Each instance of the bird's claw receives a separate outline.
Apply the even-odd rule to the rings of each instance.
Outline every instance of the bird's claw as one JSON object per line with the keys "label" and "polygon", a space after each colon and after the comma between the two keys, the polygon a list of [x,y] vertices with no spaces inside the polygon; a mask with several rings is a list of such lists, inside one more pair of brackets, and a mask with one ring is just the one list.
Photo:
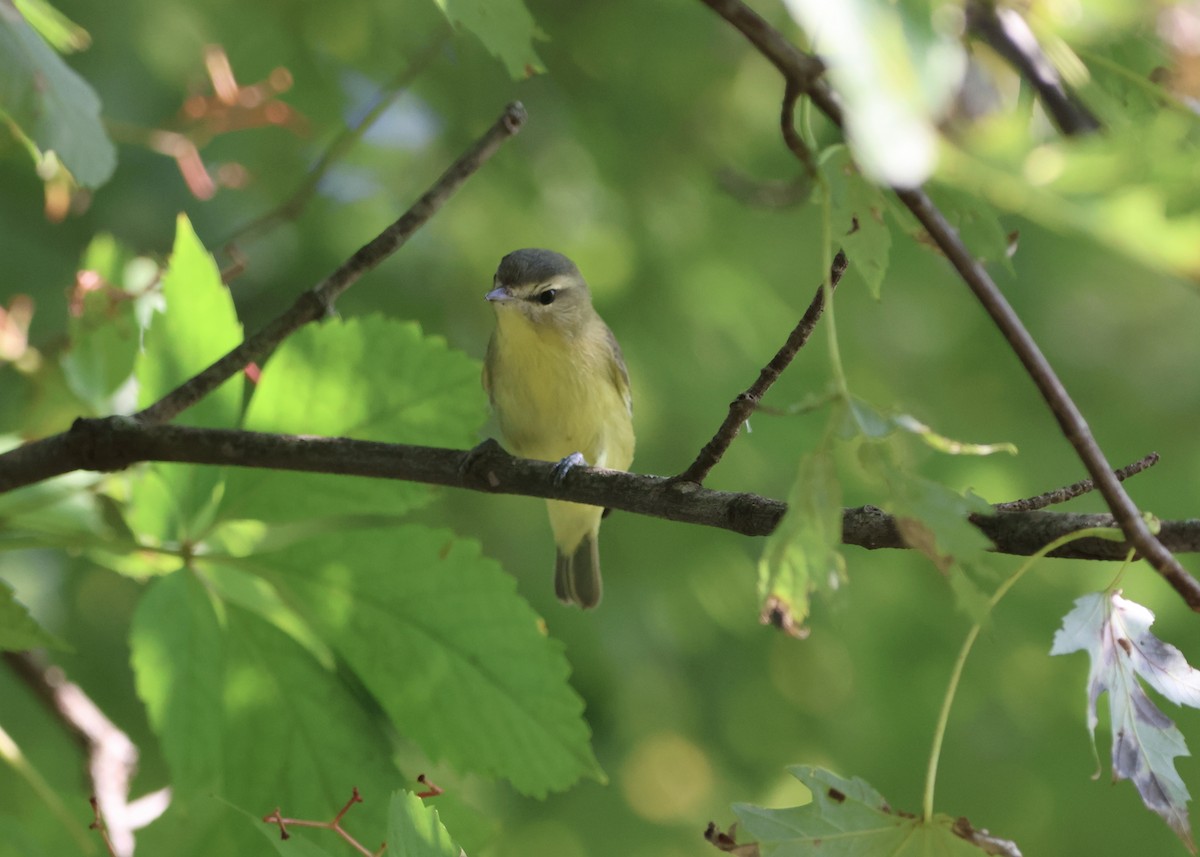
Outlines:
{"label": "bird's claw", "polygon": [[553,482],[555,486],[561,486],[570,470],[577,466],[587,466],[588,464],[581,452],[575,452],[556,463],[553,469]]}
{"label": "bird's claw", "polygon": [[493,438],[488,438],[467,452],[463,457],[458,466],[458,474],[460,481],[464,484],[468,483],[473,469],[478,465],[480,461],[498,450],[503,451],[499,443]]}

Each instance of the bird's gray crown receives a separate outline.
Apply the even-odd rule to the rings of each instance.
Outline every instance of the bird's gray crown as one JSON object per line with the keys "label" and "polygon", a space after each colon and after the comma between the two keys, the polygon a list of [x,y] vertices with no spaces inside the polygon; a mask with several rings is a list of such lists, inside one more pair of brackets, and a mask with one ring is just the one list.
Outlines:
{"label": "bird's gray crown", "polygon": [[580,276],[578,269],[572,261],[564,255],[547,249],[529,248],[513,251],[502,258],[496,273],[496,279],[503,285],[518,285],[543,282],[560,275],[569,274]]}

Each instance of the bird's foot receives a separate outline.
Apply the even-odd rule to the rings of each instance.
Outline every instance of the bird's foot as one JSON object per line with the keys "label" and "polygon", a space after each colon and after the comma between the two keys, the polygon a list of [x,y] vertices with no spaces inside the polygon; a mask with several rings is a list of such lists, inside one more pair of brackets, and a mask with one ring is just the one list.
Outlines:
{"label": "bird's foot", "polygon": [[588,466],[588,463],[581,452],[575,452],[559,461],[553,468],[553,481],[556,486],[561,486],[569,471],[576,466]]}
{"label": "bird's foot", "polygon": [[458,474],[461,483],[466,484],[471,482],[476,467],[488,457],[498,452],[503,453],[503,449],[494,438],[488,438],[467,452],[461,460],[458,466]]}

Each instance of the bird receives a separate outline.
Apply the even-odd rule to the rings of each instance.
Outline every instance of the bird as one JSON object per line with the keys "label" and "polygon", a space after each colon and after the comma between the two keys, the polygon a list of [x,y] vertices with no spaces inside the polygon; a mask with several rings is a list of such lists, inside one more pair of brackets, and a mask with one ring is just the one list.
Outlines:
{"label": "bird", "polygon": [[[485,296],[495,310],[496,325],[488,345],[482,379],[508,450],[519,457],[557,462],[555,481],[561,481],[571,467],[581,464],[626,471],[632,463],[635,448],[630,380],[621,349],[611,330],[593,308],[590,291],[580,271],[568,257],[548,249],[526,248],[507,253],[500,262],[491,289]],[[587,609],[596,607],[603,596],[597,538],[604,508],[556,500],[546,501],[556,547],[555,592],[560,601]]]}

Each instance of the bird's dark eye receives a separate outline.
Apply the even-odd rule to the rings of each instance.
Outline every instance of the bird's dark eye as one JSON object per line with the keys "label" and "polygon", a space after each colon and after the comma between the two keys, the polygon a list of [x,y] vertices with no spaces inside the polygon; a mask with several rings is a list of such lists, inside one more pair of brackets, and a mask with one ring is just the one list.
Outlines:
{"label": "bird's dark eye", "polygon": [[548,305],[554,302],[558,292],[558,289],[547,289],[536,295],[536,300],[543,305]]}

